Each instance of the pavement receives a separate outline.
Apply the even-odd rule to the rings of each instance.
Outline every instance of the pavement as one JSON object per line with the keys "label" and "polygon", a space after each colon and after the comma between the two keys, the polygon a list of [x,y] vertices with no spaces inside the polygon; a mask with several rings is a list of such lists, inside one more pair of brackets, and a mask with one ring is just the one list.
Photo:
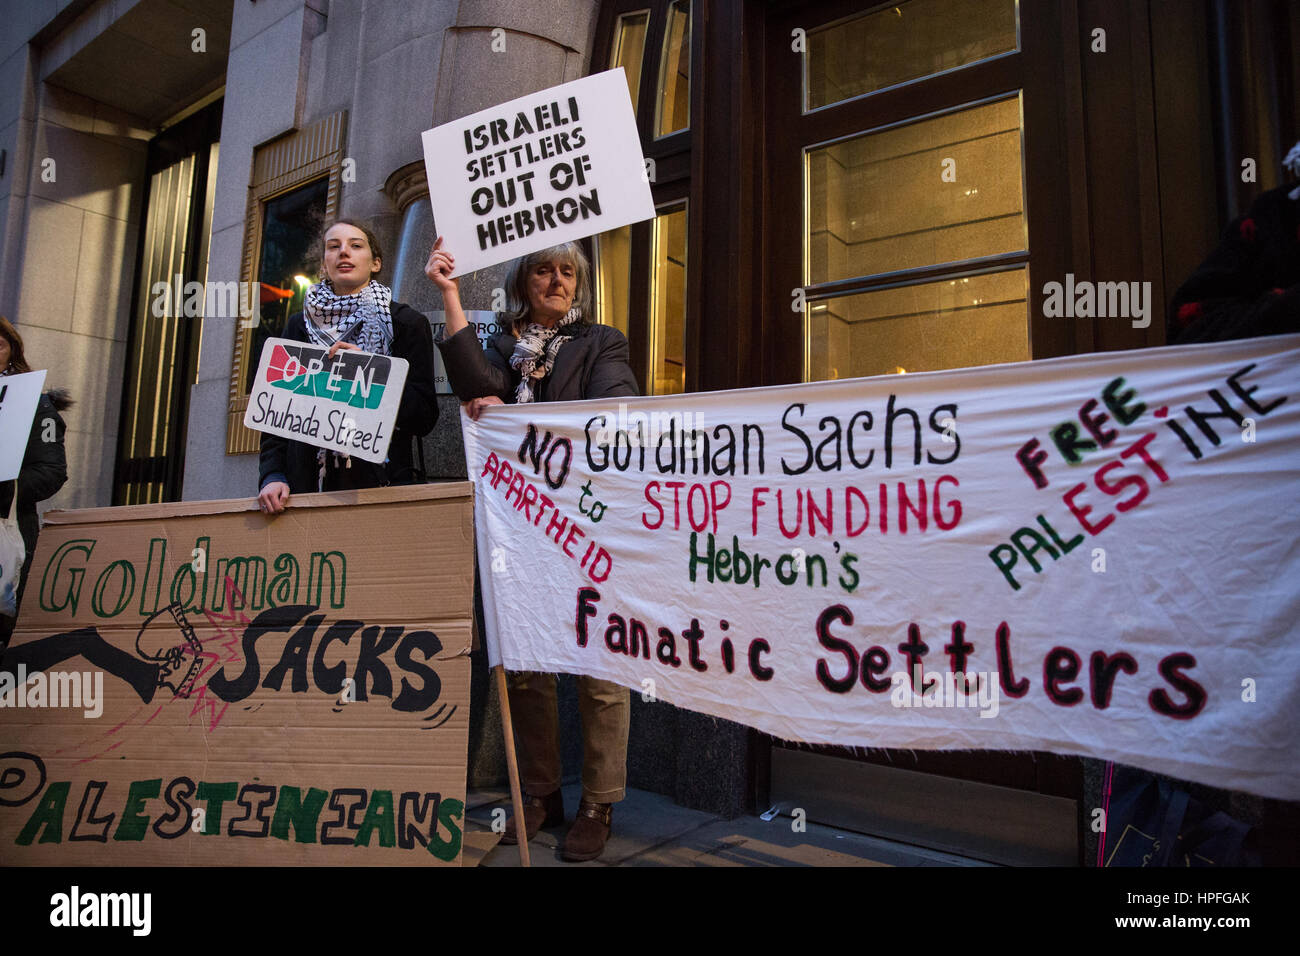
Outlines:
{"label": "pavement", "polygon": [[[560,859],[560,847],[580,800],[580,784],[576,781],[562,787],[568,821],[561,827],[542,831],[529,845],[533,867],[737,866],[748,867],[819,866],[845,867],[934,866],[983,867],[989,863],[807,822],[799,832],[790,816],[725,818],[680,806],[667,797],[642,790],[629,789],[625,800],[614,806],[612,833],[600,860],[571,864]],[[470,790],[467,795],[467,842],[472,832],[491,833],[494,818],[502,825],[511,812],[508,788]],[[486,867],[519,867],[518,847],[495,844],[477,864]]]}

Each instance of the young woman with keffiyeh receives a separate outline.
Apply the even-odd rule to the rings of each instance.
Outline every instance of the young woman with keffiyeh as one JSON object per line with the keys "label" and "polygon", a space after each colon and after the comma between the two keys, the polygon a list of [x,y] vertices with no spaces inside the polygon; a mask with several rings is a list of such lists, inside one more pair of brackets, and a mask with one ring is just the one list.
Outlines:
{"label": "young woman with keffiyeh", "polygon": [[[442,292],[446,314],[445,334],[438,342],[451,386],[474,419],[491,404],[576,400],[637,395],[637,384],[629,363],[628,341],[617,329],[594,323],[589,264],[579,245],[570,242],[526,256],[512,263],[506,284],[507,308],[502,324],[512,331],[494,336],[486,350],[480,348],[476,334],[467,321],[460,305],[458,280],[452,278],[454,258],[437,240],[424,271]],[[563,858],[576,861],[599,857],[611,830],[612,804],[624,798],[630,702],[626,687],[580,675],[576,680],[584,741],[582,796],[576,819],[565,839]],[[509,675],[510,709],[518,746],[521,781],[525,794],[525,838],[531,840],[542,827],[556,826],[564,822],[555,674],[517,673]],[[502,842],[515,843],[519,838],[517,821],[509,820]]]}
{"label": "young woman with keffiyeh", "polygon": [[376,237],[365,225],[349,220],[337,220],[323,232],[322,280],[307,291],[304,310],[289,317],[281,337],[329,348],[330,358],[341,349],[354,349],[406,359],[409,368],[386,463],[380,465],[266,433],[262,433],[258,505],[270,515],[284,511],[292,494],[372,487],[413,482],[417,478],[412,461],[412,437],[420,438],[434,428],[438,415],[433,366],[432,337],[428,321],[416,310],[392,300],[391,290],[375,280],[382,268],[382,252]]}

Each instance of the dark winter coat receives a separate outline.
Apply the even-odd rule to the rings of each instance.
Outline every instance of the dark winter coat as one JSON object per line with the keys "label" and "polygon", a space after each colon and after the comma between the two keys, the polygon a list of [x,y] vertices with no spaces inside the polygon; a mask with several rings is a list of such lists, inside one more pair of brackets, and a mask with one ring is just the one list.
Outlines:
{"label": "dark winter coat", "polygon": [[1228,225],[1218,246],[1177,291],[1170,304],[1168,339],[1171,344],[1218,341],[1268,335],[1300,332],[1300,201],[1288,198],[1295,184],[1264,192],[1246,214]]}
{"label": "dark winter coat", "polygon": [[[569,341],[560,348],[551,371],[535,388],[536,402],[564,401],[638,395],[638,385],[629,363],[629,348],[625,336],[613,327],[596,324],[580,325]],[[467,327],[454,335],[438,341],[451,388],[462,401],[493,395],[513,404],[521,375],[508,364],[517,340],[510,333],[492,336],[486,349],[481,349],[473,327]]]}
{"label": "dark winter coat", "polygon": [[[17,597],[21,606],[39,532],[38,503],[53,496],[67,481],[66,459],[64,445],[66,426],[59,412],[68,408],[72,403],[64,390],[54,390],[40,396],[18,478],[17,522],[25,546],[26,556],[20,575]],[[7,514],[13,501],[14,480],[0,483],[0,515]],[[7,643],[16,623],[15,619],[0,615],[0,652]]]}
{"label": "dark winter coat", "polygon": [[[415,482],[418,478],[413,464],[412,439],[425,436],[437,423],[438,409],[434,377],[432,335],[428,321],[422,314],[407,305],[394,301],[391,305],[394,336],[391,351],[392,357],[406,359],[409,367],[395,426],[388,450],[387,465],[375,464],[356,457],[351,458],[352,482],[355,487],[374,487]],[[280,476],[288,483],[291,495],[318,491],[317,448],[305,443],[262,433],[258,489]],[[290,316],[280,337],[301,342],[309,342],[303,316],[300,312]]]}
{"label": "dark winter coat", "polygon": [[[66,394],[60,390],[43,394],[39,399],[18,480],[19,495],[17,507],[17,517],[29,561],[34,551],[39,528],[37,503],[53,496],[67,480],[64,440],[66,426],[59,412],[72,405]],[[0,515],[7,514],[13,497],[14,484],[13,480],[0,483]],[[48,434],[51,440],[44,440]]]}

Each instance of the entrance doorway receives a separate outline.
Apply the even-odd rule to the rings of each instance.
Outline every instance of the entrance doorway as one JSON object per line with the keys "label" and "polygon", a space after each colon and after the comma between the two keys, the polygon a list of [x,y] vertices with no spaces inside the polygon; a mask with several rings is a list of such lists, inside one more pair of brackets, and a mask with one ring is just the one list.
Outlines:
{"label": "entrance doorway", "polygon": [[223,102],[219,100],[160,133],[148,146],[144,229],[138,252],[113,494],[114,505],[181,500],[185,450],[185,431],[191,387],[196,383],[201,328],[206,300],[208,254]]}

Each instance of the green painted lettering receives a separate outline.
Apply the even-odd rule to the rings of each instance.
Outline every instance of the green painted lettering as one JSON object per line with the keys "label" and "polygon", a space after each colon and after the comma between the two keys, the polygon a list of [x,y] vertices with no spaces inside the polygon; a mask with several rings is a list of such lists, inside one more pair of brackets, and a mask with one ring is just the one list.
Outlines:
{"label": "green painted lettering", "polygon": [[296,843],[315,843],[317,838],[317,824],[319,815],[328,796],[328,791],[313,787],[308,790],[305,803],[302,798],[300,787],[281,786],[270,833],[273,837],[287,841],[289,837],[289,828],[293,827]]}
{"label": "green painted lettering", "polygon": [[375,790],[372,794],[365,816],[355,838],[354,845],[369,846],[371,835],[377,828],[379,832],[379,846],[392,848],[395,844],[395,828],[392,792],[387,790]]}
{"label": "green painted lettering", "polygon": [[[100,575],[92,593],[91,610],[97,616],[103,618],[113,617],[122,612],[130,602],[134,593],[135,571],[131,562],[123,559],[112,562]],[[116,568],[121,570],[121,579],[112,608],[106,610],[104,601],[106,594],[110,595],[114,592],[111,583]]]}
{"label": "green painted lettering", "polygon": [[716,545],[712,534],[708,534],[708,550],[707,555],[701,555],[697,549],[698,533],[692,532],[690,538],[690,554],[688,563],[689,579],[692,583],[696,581],[696,568],[698,564],[704,564],[706,568],[707,578],[711,584],[714,580],[714,566]]}
{"label": "green painted lettering", "polygon": [[299,585],[300,571],[296,557],[290,553],[282,553],[274,560],[273,567],[276,573],[268,586],[267,597],[269,606],[279,607],[296,603]]}
{"label": "green painted lettering", "polygon": [[77,539],[65,542],[56,549],[43,571],[40,590],[40,607],[46,611],[56,612],[68,608],[72,614],[76,613],[85,572],[84,559],[79,567],[71,567],[64,571],[64,562],[75,553],[81,553],[88,561],[97,542],[95,539]]}
{"label": "green painted lettering", "polygon": [[[328,569],[330,576],[330,606],[336,609],[343,608],[345,601],[346,571],[346,558],[341,551],[332,551],[327,553],[315,552],[310,557],[308,588],[308,602],[317,606],[323,606],[322,596],[324,572]],[[337,557],[337,565],[331,559]]]}
{"label": "green painted lettering", "polygon": [[39,804],[15,840],[16,845],[30,845],[38,832],[43,826],[44,830],[40,838],[39,843],[61,843],[63,814],[70,788],[70,782],[52,782],[47,788]]}
{"label": "green painted lettering", "polygon": [[150,616],[158,610],[162,592],[163,567],[166,555],[166,538],[153,538],[150,542],[148,559],[146,564],[145,577],[141,587],[139,608],[141,615]]}
{"label": "green painted lettering", "polygon": [[[445,798],[439,803],[437,821],[431,830],[427,850],[438,859],[447,862],[454,861],[460,852],[462,835],[457,821],[463,817],[464,805],[463,801],[452,798]],[[438,824],[444,825],[451,837],[444,841],[438,831]]]}
{"label": "green painted lettering", "polygon": [[237,783],[231,782],[212,784],[205,782],[199,782],[196,792],[196,799],[207,801],[207,811],[205,815],[205,823],[202,831],[203,835],[219,835],[221,830],[222,810],[224,802],[235,800],[238,787]]}
{"label": "green painted lettering", "polygon": [[130,784],[125,805],[119,825],[114,834],[114,841],[142,841],[148,827],[149,817],[143,813],[145,799],[158,797],[161,791],[161,778],[156,778],[151,780],[135,781]]}

